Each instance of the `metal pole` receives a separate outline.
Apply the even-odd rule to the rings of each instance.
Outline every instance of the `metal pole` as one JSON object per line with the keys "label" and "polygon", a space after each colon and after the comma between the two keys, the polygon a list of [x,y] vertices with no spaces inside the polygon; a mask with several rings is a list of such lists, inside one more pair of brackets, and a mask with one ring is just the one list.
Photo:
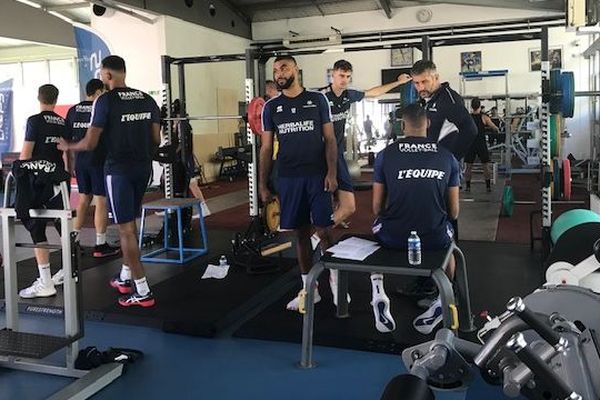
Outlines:
{"label": "metal pole", "polygon": [[259,93],[265,94],[266,70],[266,63],[269,59],[265,57],[261,57],[258,61],[258,75],[257,80]]}
{"label": "metal pole", "polygon": [[181,107],[181,115],[187,115],[186,108],[186,99],[185,76],[185,64],[178,64],[178,72],[179,92],[179,96]]}
{"label": "metal pole", "polygon": [[[163,97],[163,104],[166,108],[166,114],[168,118],[174,117],[171,113],[171,105],[172,91],[171,82],[172,78],[171,73],[171,57],[162,55],[162,62]],[[164,164],[165,198],[169,199],[173,198],[173,170],[171,162]],[[165,126],[166,136],[166,144],[169,145],[172,143],[172,124],[168,122]]]}
{"label": "metal pole", "polygon": [[431,60],[432,58],[432,50],[430,41],[429,36],[422,36],[421,48],[422,52],[422,60]]}
{"label": "metal pole", "polygon": [[[549,125],[550,115],[549,111],[550,87],[549,77],[550,71],[550,64],[548,58],[549,45],[548,38],[548,27],[542,27],[541,32],[541,57],[542,93],[541,114],[540,114],[542,133],[541,143],[542,151],[542,165],[544,171],[549,171],[551,162],[551,155]],[[550,229],[552,222],[552,208],[551,199],[550,186],[544,178],[542,190],[542,232],[543,256],[545,257],[549,254],[550,238]]]}
{"label": "metal pole", "polygon": [[[252,147],[252,161],[248,166],[248,182],[249,204],[249,213],[250,217],[256,217],[259,215],[258,206],[258,152],[256,135],[251,130],[249,124],[246,124],[247,138]],[[246,101],[247,107],[254,97],[255,89],[255,55],[253,49],[246,49],[246,76],[245,85]]]}

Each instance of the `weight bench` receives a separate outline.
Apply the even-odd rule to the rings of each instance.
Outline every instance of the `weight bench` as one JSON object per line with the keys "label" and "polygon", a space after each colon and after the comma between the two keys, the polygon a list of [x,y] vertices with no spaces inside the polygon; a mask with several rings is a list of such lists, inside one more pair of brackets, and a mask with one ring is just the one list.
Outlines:
{"label": "weight bench", "polygon": [[[161,263],[172,263],[183,264],[197,257],[204,255],[208,253],[208,247],[206,229],[200,201],[194,198],[175,198],[173,199],[162,199],[143,204],[142,208],[141,225],[139,235],[139,247],[141,252],[144,234],[146,213],[149,210],[160,210],[164,211],[163,222],[163,228],[164,234],[162,247],[156,250],[141,255],[140,259],[142,262]],[[202,239],[202,244],[200,247],[188,248],[183,246],[183,233],[182,210],[186,208],[192,208],[197,208],[199,214],[200,232]],[[169,217],[171,213],[176,213],[177,219],[178,247],[169,246]],[[161,255],[169,252],[177,252],[178,258],[170,258]]]}
{"label": "weight bench", "polygon": [[[423,252],[421,266],[411,266],[408,262],[407,252],[382,247],[362,261],[358,261],[335,258],[329,253],[325,254],[313,267],[307,277],[306,285],[305,310],[303,321],[302,346],[301,360],[299,366],[303,368],[313,368],[315,365],[313,361],[314,295],[317,281],[324,269],[335,269],[339,271],[338,290],[338,304],[336,312],[336,318],[349,318],[347,297],[349,272],[364,272],[425,277],[431,277],[439,289],[443,312],[443,326],[454,331],[471,332],[475,330],[471,309],[465,259],[463,254],[457,245],[453,243],[447,250]],[[448,262],[453,253],[456,260],[455,285],[458,294],[455,299],[453,287],[443,268]],[[373,240],[373,237],[363,236],[364,239]],[[341,240],[346,239],[352,235],[345,235]]]}

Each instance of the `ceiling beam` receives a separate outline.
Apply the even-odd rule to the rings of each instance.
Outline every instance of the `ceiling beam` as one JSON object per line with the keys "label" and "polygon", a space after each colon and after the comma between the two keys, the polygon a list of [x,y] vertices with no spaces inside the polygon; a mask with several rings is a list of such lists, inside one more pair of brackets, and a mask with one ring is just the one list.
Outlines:
{"label": "ceiling beam", "polygon": [[[109,0],[113,3],[133,7],[142,10],[146,10],[154,14],[170,16],[198,25],[212,29],[246,38],[251,40],[251,24],[247,14],[233,6],[229,0],[194,0],[191,7],[187,7],[183,0]],[[100,0],[87,0],[96,2]],[[209,8],[211,4],[213,7]]]}
{"label": "ceiling beam", "polygon": [[564,0],[485,0],[445,0],[441,1],[435,0],[417,0],[422,4],[435,4],[442,3],[460,5],[481,6],[485,7],[506,8],[542,11],[553,11],[564,12],[565,3]]}
{"label": "ceiling beam", "polygon": [[55,5],[48,5],[43,7],[45,10],[50,11],[67,11],[69,10],[85,8],[90,6],[90,2],[80,2],[76,3],[63,4]]}
{"label": "ceiling beam", "polygon": [[391,0],[376,0],[376,1],[379,6],[385,13],[388,19],[392,19],[392,7]]}

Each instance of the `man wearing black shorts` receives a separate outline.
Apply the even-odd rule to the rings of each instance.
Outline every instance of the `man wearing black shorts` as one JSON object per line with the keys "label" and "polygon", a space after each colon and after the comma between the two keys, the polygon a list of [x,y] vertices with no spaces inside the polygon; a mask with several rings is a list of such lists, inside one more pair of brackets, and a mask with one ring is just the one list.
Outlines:
{"label": "man wearing black shorts", "polygon": [[[336,207],[334,211],[334,227],[343,223],[356,212],[356,205],[352,180],[345,157],[346,145],[345,128],[346,120],[349,116],[352,104],[361,101],[365,98],[372,98],[380,96],[401,85],[410,81],[410,76],[406,74],[399,75],[397,81],[365,90],[356,90],[349,87],[353,71],[352,63],[342,59],[335,62],[333,66],[332,77],[332,83],[324,88],[319,89],[327,98],[330,107],[337,145],[337,171],[338,189],[335,193]],[[337,270],[330,270],[330,281],[334,302],[337,306]]]}
{"label": "man wearing black shorts", "polygon": [[[329,228],[333,223],[332,194],[337,188],[336,168],[337,158],[336,142],[327,98],[321,93],[307,90],[300,85],[299,78],[299,69],[294,58],[290,56],[280,56],[275,59],[273,67],[274,79],[283,93],[266,102],[262,113],[263,132],[261,137],[259,188],[262,202],[269,202],[271,195],[267,184],[272,165],[273,143],[273,134],[277,135],[279,146],[277,161],[279,174],[277,179],[281,210],[280,219],[281,230],[294,230],[297,237],[296,245],[298,261],[304,287],[306,283],[306,277],[312,266],[311,230],[314,225],[321,242],[321,248],[324,252],[331,244]],[[287,304],[287,310],[299,310],[301,299],[299,295]],[[321,301],[318,290],[315,291],[315,302]]]}
{"label": "man wearing black shorts", "polygon": [[478,133],[473,143],[465,156],[464,160],[466,165],[465,174],[465,191],[469,192],[471,189],[471,179],[473,163],[477,156],[483,165],[483,171],[487,192],[491,192],[491,182],[490,159],[486,138],[486,128],[492,130],[495,134],[499,134],[499,129],[492,121],[490,117],[481,112],[482,107],[479,98],[472,98],[471,105],[472,110],[471,115],[477,127]]}
{"label": "man wearing black shorts", "polygon": [[147,94],[139,90],[127,87],[125,83],[126,69],[124,60],[120,56],[111,55],[102,60],[101,78],[110,90],[99,97],[94,103],[90,128],[83,139],[76,143],[61,142],[60,148],[78,151],[92,151],[101,141],[107,152],[104,170],[108,197],[114,219],[118,225],[124,262],[121,272],[111,280],[110,285],[126,296],[119,297],[119,304],[124,307],[133,306],[152,307],[156,302],[151,292],[141,263],[136,232],[136,218],[140,216],[142,202],[152,169],[152,158],[160,141],[160,111],[155,101]]}
{"label": "man wearing black shorts", "polygon": [[[60,90],[49,83],[38,88],[38,99],[41,112],[28,118],[26,127],[25,140],[18,160],[44,160],[54,164],[57,170],[65,168],[65,158],[62,151],[57,148],[60,138],[66,137],[65,120],[54,112]],[[51,274],[48,248],[35,248],[34,253],[38,265],[39,277],[30,287],[20,290],[19,295],[23,298],[48,297],[57,294]],[[46,229],[47,219],[24,219],[24,225],[31,235],[34,244],[47,244]],[[45,206],[50,209],[63,209],[61,193],[54,193],[45,197],[50,199]],[[41,195],[32,192],[30,196]]]}

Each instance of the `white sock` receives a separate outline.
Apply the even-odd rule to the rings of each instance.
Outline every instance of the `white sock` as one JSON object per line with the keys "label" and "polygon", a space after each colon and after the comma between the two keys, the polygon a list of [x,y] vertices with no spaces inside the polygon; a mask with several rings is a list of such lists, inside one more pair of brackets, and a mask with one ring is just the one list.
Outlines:
{"label": "white sock", "polygon": [[131,271],[129,267],[129,266],[123,264],[122,267],[120,274],[120,280],[123,281],[127,280],[131,280]]}
{"label": "white sock", "polygon": [[142,296],[147,294],[150,292],[149,285],[148,285],[146,277],[145,277],[138,279],[134,280],[137,291],[138,294],[142,295]]}
{"label": "white sock", "polygon": [[[303,283],[303,289],[306,289],[307,275],[309,274],[301,274],[301,278]],[[318,288],[318,281],[316,284],[316,288]]]}
{"label": "white sock", "polygon": [[79,242],[80,238],[79,239],[80,235],[80,230],[75,230],[74,228],[73,232],[75,236],[75,242]]}
{"label": "white sock", "polygon": [[106,233],[96,233],[96,245],[101,245],[106,244]]}
{"label": "white sock", "polygon": [[371,274],[372,291],[373,297],[383,295],[385,294],[383,282],[383,275],[378,273],[376,274]]}
{"label": "white sock", "polygon": [[52,284],[52,279],[50,267],[50,264],[38,264],[38,268],[41,281],[45,286],[48,286]]}

